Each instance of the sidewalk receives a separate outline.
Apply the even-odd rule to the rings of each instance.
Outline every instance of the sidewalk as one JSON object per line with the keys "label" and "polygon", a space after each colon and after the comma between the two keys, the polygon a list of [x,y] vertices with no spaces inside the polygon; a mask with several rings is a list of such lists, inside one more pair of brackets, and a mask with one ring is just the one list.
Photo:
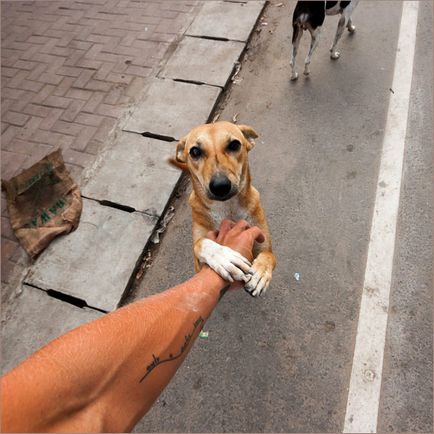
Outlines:
{"label": "sidewalk", "polygon": [[[170,46],[178,40],[195,16],[200,2],[193,0],[146,2],[102,0],[91,0],[86,2],[56,1],[19,2],[13,1],[1,1],[2,29],[2,75],[1,170],[2,178],[8,179],[60,146],[68,168],[75,179],[79,180],[84,168],[90,167],[113,133],[120,118],[127,109],[135,104],[149,79],[156,75],[159,66]],[[28,262],[11,229],[7,215],[6,202],[2,192],[2,284],[16,284],[18,276]]]}
{"label": "sidewalk", "polygon": [[203,2],[147,2],[121,1],[10,3],[2,4],[4,73],[3,96],[2,177],[9,178],[60,145],[67,164],[75,178],[79,180],[83,198],[83,212],[79,227],[75,232],[54,241],[29,269],[14,239],[6,218],[2,218],[2,256],[7,262],[3,270],[9,290],[3,293],[4,309],[2,323],[4,371],[8,369],[44,343],[75,326],[116,308],[128,289],[135,270],[178,181],[180,174],[166,163],[167,157],[173,154],[176,141],[192,127],[209,120],[214,106],[230,78],[265,3],[257,0],[246,2],[223,1]]}

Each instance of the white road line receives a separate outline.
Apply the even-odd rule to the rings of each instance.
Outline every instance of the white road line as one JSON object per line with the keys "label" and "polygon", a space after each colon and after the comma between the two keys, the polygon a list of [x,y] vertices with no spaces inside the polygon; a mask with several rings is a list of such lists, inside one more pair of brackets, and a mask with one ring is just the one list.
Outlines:
{"label": "white road line", "polygon": [[382,371],[393,263],[396,228],[399,206],[403,162],[415,47],[418,10],[418,1],[404,1],[403,6],[392,88],[385,131],[370,239],[355,347],[343,433],[376,433],[382,376]]}

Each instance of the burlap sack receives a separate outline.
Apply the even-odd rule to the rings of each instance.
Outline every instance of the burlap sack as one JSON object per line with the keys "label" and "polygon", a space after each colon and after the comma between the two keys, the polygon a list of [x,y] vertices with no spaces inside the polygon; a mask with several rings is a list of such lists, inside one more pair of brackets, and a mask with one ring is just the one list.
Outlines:
{"label": "burlap sack", "polygon": [[61,234],[68,233],[75,229],[78,225],[82,209],[82,201],[77,184],[73,181],[65,167],[61,152],[58,150],[50,154],[28,169],[8,181],[2,181],[2,187],[6,190],[8,209],[11,225],[18,239],[28,254],[33,258],[39,254],[54,238]]}

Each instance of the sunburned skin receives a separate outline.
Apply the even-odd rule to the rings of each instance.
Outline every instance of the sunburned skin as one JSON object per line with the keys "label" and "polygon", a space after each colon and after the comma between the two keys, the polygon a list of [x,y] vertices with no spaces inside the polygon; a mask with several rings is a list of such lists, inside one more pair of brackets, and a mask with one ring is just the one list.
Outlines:
{"label": "sunburned skin", "polygon": [[[253,296],[264,294],[269,286],[276,261],[272,251],[271,240],[258,192],[252,185],[248,162],[248,153],[254,146],[253,139],[258,136],[251,127],[244,125],[237,125],[227,122],[218,122],[211,124],[201,125],[193,129],[177,143],[176,158],[170,160],[171,164],[189,173],[193,188],[189,201],[192,210],[193,228],[193,242],[196,271],[200,270],[202,264],[207,264],[229,282],[238,281],[245,282],[245,289]],[[252,263],[238,253],[207,238],[207,232],[216,230],[223,219],[230,219],[234,221],[243,220],[262,229],[265,235],[265,242],[255,245],[254,253],[255,257]]]}

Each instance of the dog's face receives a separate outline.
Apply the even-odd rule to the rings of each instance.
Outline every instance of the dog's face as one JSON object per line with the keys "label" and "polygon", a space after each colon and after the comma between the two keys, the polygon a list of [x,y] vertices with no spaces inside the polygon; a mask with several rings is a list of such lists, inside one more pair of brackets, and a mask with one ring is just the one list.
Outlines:
{"label": "dog's face", "polygon": [[171,160],[172,164],[184,170],[189,171],[193,182],[209,200],[225,201],[234,196],[243,189],[246,178],[248,165],[247,154],[254,145],[253,138],[257,137],[256,133],[251,127],[244,125],[236,125],[229,122],[218,122],[211,124],[201,125],[191,130],[189,134],[180,140],[177,145],[176,158]]}

